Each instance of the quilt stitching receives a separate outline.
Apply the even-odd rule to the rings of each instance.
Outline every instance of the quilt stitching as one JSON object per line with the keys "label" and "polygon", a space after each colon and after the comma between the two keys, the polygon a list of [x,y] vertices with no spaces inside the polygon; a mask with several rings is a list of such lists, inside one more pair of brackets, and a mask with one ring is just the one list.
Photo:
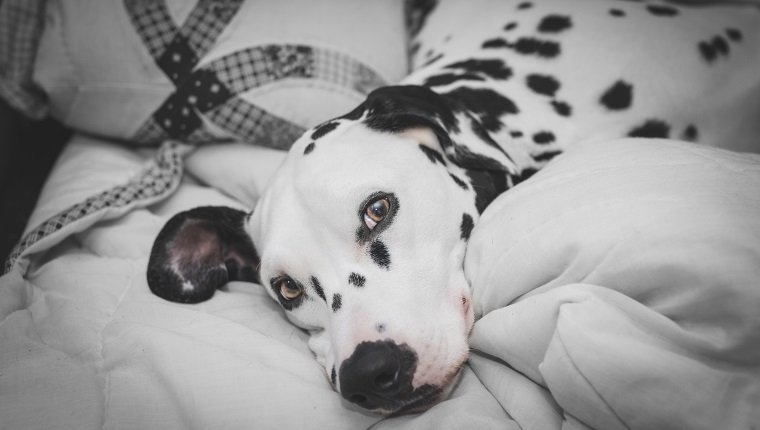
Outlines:
{"label": "quilt stitching", "polygon": [[158,198],[166,196],[171,193],[178,184],[182,176],[182,156],[186,151],[186,147],[177,141],[169,141],[163,145],[149,167],[139,176],[125,184],[118,185],[89,197],[84,200],[61,211],[49,218],[24,236],[15,247],[6,261],[3,273],[8,273],[27,249],[44,238],[57,233],[65,227],[75,222],[102,210],[124,207],[134,203],[148,204]]}
{"label": "quilt stitching", "polygon": [[306,129],[267,111],[239,97],[243,92],[287,78],[316,78],[365,93],[386,83],[375,71],[351,57],[338,52],[302,45],[285,44],[257,46],[237,51],[197,68],[199,61],[214,45],[218,37],[240,8],[242,0],[222,3],[210,0],[200,0],[181,27],[177,27],[167,9],[165,1],[123,0],[133,25],[155,62],[175,86],[175,90],[137,131],[133,138],[143,143],[154,143],[168,138],[181,139],[194,143],[225,140],[208,132],[206,122],[210,122],[234,136],[257,144],[286,150]]}

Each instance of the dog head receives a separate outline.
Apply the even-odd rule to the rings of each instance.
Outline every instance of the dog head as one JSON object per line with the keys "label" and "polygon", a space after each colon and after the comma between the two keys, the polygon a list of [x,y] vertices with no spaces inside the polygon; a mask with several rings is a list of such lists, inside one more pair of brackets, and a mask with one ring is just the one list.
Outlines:
{"label": "dog head", "polygon": [[295,143],[251,215],[228,208],[198,208],[177,215],[168,222],[154,244],[148,271],[149,286],[159,296],[179,302],[196,302],[208,299],[218,287],[233,279],[259,281],[281,305],[290,320],[310,333],[310,346],[327,371],[328,378],[345,399],[365,409],[385,414],[425,409],[448,394],[468,354],[467,338],[473,322],[469,288],[462,269],[468,236],[484,207],[508,186],[513,169],[509,158],[479,132],[477,120],[425,87],[385,87],[370,94],[367,100],[353,111],[310,130]]}

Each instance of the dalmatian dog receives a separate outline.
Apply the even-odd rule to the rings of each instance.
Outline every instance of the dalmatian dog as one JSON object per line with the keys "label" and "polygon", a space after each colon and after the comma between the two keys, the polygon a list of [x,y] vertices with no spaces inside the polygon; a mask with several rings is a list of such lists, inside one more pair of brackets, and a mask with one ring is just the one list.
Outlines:
{"label": "dalmatian dog", "polygon": [[738,139],[740,132],[755,124],[759,107],[760,13],[756,7],[741,5],[695,5],[630,0],[540,1],[481,0],[464,2],[426,3],[425,28],[416,35],[417,69],[401,85],[378,88],[351,112],[314,127],[296,141],[252,213],[221,207],[200,207],[173,216],[157,236],[148,265],[148,283],[155,294],[173,302],[196,303],[208,299],[231,279],[261,283],[292,322],[310,333],[309,344],[331,384],[349,404],[384,415],[420,411],[447,397],[468,357],[468,335],[475,321],[470,291],[463,269],[467,241],[479,217],[493,199],[526,179],[576,142],[628,136],[673,138],[704,142]]}

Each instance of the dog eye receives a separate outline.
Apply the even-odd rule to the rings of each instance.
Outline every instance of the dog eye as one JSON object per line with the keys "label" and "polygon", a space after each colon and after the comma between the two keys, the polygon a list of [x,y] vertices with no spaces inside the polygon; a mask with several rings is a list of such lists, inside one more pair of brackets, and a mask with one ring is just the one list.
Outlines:
{"label": "dog eye", "polygon": [[276,287],[280,295],[284,300],[289,301],[295,300],[303,294],[303,290],[301,286],[289,277],[284,277],[276,281]]}
{"label": "dog eye", "polygon": [[381,197],[372,201],[366,206],[363,217],[365,225],[371,230],[386,217],[390,210],[390,200],[386,197]]}

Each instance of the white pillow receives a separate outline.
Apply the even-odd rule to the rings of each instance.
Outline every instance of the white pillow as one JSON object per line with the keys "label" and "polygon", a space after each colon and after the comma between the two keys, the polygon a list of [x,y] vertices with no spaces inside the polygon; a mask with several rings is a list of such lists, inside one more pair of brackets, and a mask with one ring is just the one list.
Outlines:
{"label": "white pillow", "polygon": [[[711,320],[719,310],[731,312],[737,319],[716,320],[720,324],[732,324],[757,314],[752,301],[743,300],[745,292],[757,289],[760,262],[760,155],[734,152],[664,139],[622,139],[573,147],[531,178],[500,196],[486,210],[472,233],[466,259],[466,272],[472,284],[476,312],[481,315],[536,294],[561,286],[580,282],[609,287],[642,302],[681,323]],[[700,310],[708,302],[711,312]]]}

